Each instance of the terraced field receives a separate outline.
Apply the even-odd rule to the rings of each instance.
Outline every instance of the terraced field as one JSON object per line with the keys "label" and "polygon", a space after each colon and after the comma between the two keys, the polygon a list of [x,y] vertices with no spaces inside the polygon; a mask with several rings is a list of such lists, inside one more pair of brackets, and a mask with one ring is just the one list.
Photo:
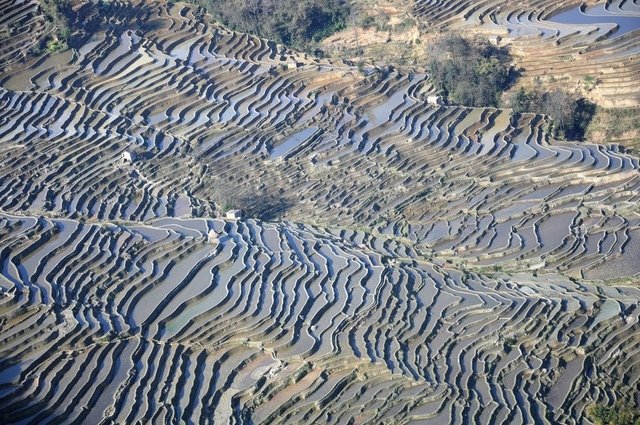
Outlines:
{"label": "terraced field", "polygon": [[640,102],[640,88],[637,83],[637,77],[640,73],[640,5],[636,0],[584,1],[566,0],[562,1],[530,0],[516,2],[501,0],[473,1],[468,0],[415,0],[414,13],[423,24],[449,30],[478,33],[502,37],[502,43],[512,44],[521,57],[518,63],[525,71],[525,77],[532,82],[537,78],[566,87],[579,87],[590,79],[597,82],[594,94],[599,104],[606,106],[637,106]]}
{"label": "terraced field", "polygon": [[[429,76],[419,69],[357,67],[347,62],[314,59],[262,39],[225,30],[193,5],[159,2],[114,2],[105,10],[107,26],[79,49],[15,62],[40,20],[38,7],[20,2],[28,30],[4,33],[0,86],[0,416],[5,423],[569,423],[590,423],[585,413],[590,404],[637,399],[640,394],[640,289],[632,285],[640,272],[639,159],[618,148],[552,139],[544,117],[498,109],[428,105],[425,98],[434,92]],[[247,219],[221,219],[233,206],[246,209]],[[0,3],[0,17],[18,9],[14,2]]]}
{"label": "terraced field", "polygon": [[2,216],[3,293],[2,396],[0,406],[11,422],[69,421],[133,423],[143,419],[164,422],[198,420],[226,423],[228,417],[240,422],[306,422],[387,421],[462,422],[465,417],[481,423],[571,423],[591,400],[611,400],[638,387],[638,290],[584,286],[560,277],[496,276],[489,278],[420,260],[413,250],[391,246],[383,239],[362,240],[360,233],[330,231],[299,225],[195,219],[161,219],[150,225],[83,224],[69,219],[51,219]]}
{"label": "terraced field", "polygon": [[15,63],[22,58],[26,57],[29,49],[35,45],[38,38],[45,30],[45,21],[36,1],[24,0],[20,1],[6,0],[0,3],[0,9],[4,12],[0,17],[0,66],[5,67]]}

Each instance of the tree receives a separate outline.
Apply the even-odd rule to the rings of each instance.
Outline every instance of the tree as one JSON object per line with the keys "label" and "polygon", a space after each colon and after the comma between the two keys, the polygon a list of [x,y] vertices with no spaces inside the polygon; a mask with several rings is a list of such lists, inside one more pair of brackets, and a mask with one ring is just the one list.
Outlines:
{"label": "tree", "polygon": [[32,52],[39,55],[45,48],[51,53],[67,50],[70,47],[77,48],[88,38],[100,28],[104,15],[110,11],[110,4],[104,0],[100,0],[95,3],[86,1],[74,9],[71,0],[42,0],[40,4],[45,18],[51,31],[39,40]]}
{"label": "tree", "polygon": [[529,93],[523,88],[521,88],[515,92],[510,96],[509,100],[509,104],[515,113],[521,113],[530,111],[530,104]]}
{"label": "tree", "polygon": [[45,17],[48,21],[52,22],[54,26],[62,32],[66,32],[70,31],[70,23],[73,19],[73,11],[70,0],[44,0],[41,4]]}
{"label": "tree", "polygon": [[574,108],[574,100],[572,95],[562,90],[557,89],[544,95],[542,109],[544,113],[552,117],[561,134],[565,134],[566,130],[570,126]]}

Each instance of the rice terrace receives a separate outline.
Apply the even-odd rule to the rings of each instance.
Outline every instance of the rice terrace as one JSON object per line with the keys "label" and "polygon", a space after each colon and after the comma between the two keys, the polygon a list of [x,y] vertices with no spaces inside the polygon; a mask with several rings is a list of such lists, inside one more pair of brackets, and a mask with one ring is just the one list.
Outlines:
{"label": "rice terrace", "polygon": [[0,0],[0,424],[640,424],[640,0],[194,0],[190,3],[159,0]]}

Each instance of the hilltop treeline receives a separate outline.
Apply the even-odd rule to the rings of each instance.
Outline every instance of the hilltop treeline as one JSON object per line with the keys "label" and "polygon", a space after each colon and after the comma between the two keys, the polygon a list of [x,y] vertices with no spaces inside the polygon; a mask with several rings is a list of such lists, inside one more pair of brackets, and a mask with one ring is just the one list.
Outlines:
{"label": "hilltop treeline", "polygon": [[203,7],[217,19],[234,30],[249,33],[273,40],[280,43],[302,49],[307,49],[313,43],[318,41],[335,32],[344,28],[350,11],[346,0],[190,0],[194,3]]}

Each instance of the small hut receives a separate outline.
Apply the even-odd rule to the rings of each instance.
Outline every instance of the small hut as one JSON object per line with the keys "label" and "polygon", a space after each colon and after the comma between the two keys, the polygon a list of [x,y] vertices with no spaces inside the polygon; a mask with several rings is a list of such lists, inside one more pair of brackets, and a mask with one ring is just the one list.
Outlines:
{"label": "small hut", "polygon": [[233,209],[226,212],[226,218],[232,220],[239,220],[243,218],[244,214],[242,210],[237,209]]}
{"label": "small hut", "polygon": [[436,95],[432,96],[428,96],[427,99],[427,104],[436,106],[438,105],[442,105],[443,103],[442,96],[439,96]]}
{"label": "small hut", "polygon": [[219,237],[220,235],[213,229],[211,229],[208,233],[208,242],[211,244],[217,244],[219,241]]}
{"label": "small hut", "polygon": [[130,163],[130,164],[134,163],[137,159],[137,155],[135,152],[126,150],[122,154],[122,161],[125,163]]}
{"label": "small hut", "polygon": [[502,40],[501,36],[497,35],[493,36],[490,36],[488,39],[491,44],[495,46],[498,46]]}

